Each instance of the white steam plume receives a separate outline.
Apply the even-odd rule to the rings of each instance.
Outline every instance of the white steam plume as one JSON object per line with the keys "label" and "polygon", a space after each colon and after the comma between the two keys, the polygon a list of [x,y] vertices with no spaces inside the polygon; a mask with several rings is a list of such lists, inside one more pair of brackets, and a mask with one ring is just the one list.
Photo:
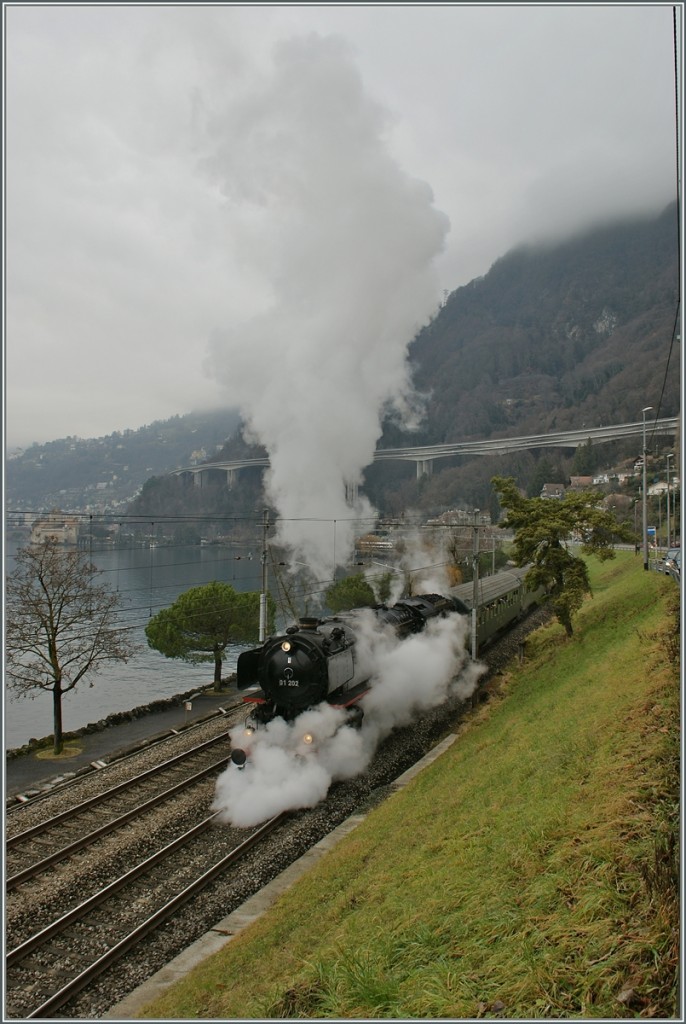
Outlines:
{"label": "white steam plume", "polygon": [[[420,714],[443,703],[450,695],[465,698],[471,694],[486,666],[469,661],[465,646],[468,627],[465,617],[454,614],[430,621],[424,631],[399,642],[392,629],[380,629],[371,612],[360,614],[356,657],[369,673],[371,691],[360,701],[365,715],[360,730],[344,725],[344,712],[324,704],[299,716],[292,724],[278,719],[254,734],[248,764],[243,770],[232,765],[218,778],[214,809],[220,810],[220,820],[245,827],[259,823],[281,811],[311,807],[324,798],[332,782],[357,776],[367,767],[377,747],[393,728],[408,725]],[[240,726],[231,731],[232,746],[244,747],[245,743]],[[301,742],[305,732],[313,735],[315,744],[308,747]]]}
{"label": "white steam plume", "polygon": [[238,206],[242,231],[239,241],[246,268],[263,274],[264,304],[248,322],[222,328],[211,340],[208,370],[225,386],[229,403],[239,405],[253,438],[269,452],[268,497],[281,514],[278,539],[321,576],[330,575],[333,563],[331,521],[337,521],[335,562],[345,564],[352,548],[355,519],[373,519],[374,511],[366,499],[358,500],[353,510],[346,502],[346,484],[360,484],[363,469],[371,463],[385,413],[396,412],[409,426],[416,417],[417,400],[412,391],[406,354],[409,343],[437,307],[439,288],[432,261],[442,250],[449,225],[446,217],[435,209],[429,185],[408,177],[390,155],[385,137],[387,114],[366,94],[357,70],[342,39],[314,35],[285,42],[275,50],[272,78],[234,102],[208,125],[210,152],[204,164],[230,202]]}
{"label": "white steam plume", "polygon": [[386,603],[392,605],[408,594],[425,593],[446,594],[454,584],[449,572],[450,558],[445,544],[446,534],[433,535],[417,531],[403,535],[394,552],[394,557],[383,562],[375,560],[362,571],[378,598],[381,581],[389,574],[390,593]]}

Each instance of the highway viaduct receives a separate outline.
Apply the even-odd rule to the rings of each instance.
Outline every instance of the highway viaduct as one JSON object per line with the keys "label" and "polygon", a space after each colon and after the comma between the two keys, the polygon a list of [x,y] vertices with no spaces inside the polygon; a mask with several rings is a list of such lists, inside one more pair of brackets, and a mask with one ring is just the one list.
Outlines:
{"label": "highway viaduct", "polygon": [[[434,462],[438,459],[459,456],[471,456],[491,454],[505,454],[516,451],[546,447],[557,448],[576,448],[589,442],[596,444],[631,437],[640,438],[642,451],[644,428],[649,441],[647,447],[651,447],[656,436],[676,438],[680,430],[680,417],[669,417],[646,423],[642,421],[611,426],[583,427],[579,429],[552,433],[415,447],[378,449],[374,452],[373,461],[411,461],[416,463],[417,478],[432,474]],[[169,474],[180,476],[190,473],[196,486],[202,486],[203,475],[220,471],[226,472],[228,487],[232,488],[236,482],[238,470],[254,467],[265,468],[269,466],[269,457],[229,460],[181,468]],[[348,499],[352,501],[356,496],[357,486],[351,483],[348,487]]]}

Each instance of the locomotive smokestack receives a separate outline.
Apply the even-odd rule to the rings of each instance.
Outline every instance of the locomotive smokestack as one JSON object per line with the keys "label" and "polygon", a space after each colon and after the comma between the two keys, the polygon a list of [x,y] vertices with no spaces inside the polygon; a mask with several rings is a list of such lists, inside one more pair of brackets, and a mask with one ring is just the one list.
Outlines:
{"label": "locomotive smokestack", "polygon": [[306,630],[316,630],[319,625],[321,620],[319,618],[311,617],[304,617],[299,620],[299,628]]}
{"label": "locomotive smokestack", "polygon": [[231,762],[239,769],[244,770],[247,759],[246,753],[241,748],[234,748],[231,753]]}

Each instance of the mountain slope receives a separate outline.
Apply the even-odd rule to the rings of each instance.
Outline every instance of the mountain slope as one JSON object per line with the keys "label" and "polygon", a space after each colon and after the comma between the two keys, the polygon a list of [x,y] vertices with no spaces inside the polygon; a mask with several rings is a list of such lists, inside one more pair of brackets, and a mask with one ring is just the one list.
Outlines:
{"label": "mountain slope", "polygon": [[164,475],[181,466],[205,460],[221,448],[226,438],[236,430],[240,418],[235,411],[218,411],[177,416],[133,430],[129,430],[94,439],[71,437],[32,447],[6,460],[6,509],[21,510],[54,508],[80,510],[105,507],[109,509],[128,503],[151,475]]}
{"label": "mountain slope", "polygon": [[[678,307],[678,244],[676,203],[659,215],[604,227],[557,245],[518,247],[496,262],[488,274],[453,292],[432,322],[417,335],[410,350],[416,387],[425,397],[426,415],[420,431],[410,433],[391,422],[386,424],[380,448],[543,433],[591,425],[640,421],[643,407],[653,406],[653,416],[671,416],[680,413],[680,352],[675,330]],[[512,475],[526,489],[536,480],[565,481],[573,470],[573,452],[547,450],[510,455],[435,462],[433,478],[417,481],[413,464],[376,464],[365,471],[365,490],[377,507],[393,515],[408,507],[435,511],[446,506],[493,507],[490,480],[494,474]],[[638,454],[634,442],[600,445],[599,464],[609,466],[617,459]]]}
{"label": "mountain slope", "polygon": [[680,411],[679,354],[672,352],[664,395],[660,400],[677,308],[678,280],[676,207],[671,205],[659,218],[611,226],[557,246],[519,248],[497,261],[486,276],[452,293],[434,321],[416,337],[411,350],[418,390],[431,394],[423,434],[429,444],[469,438],[560,430],[583,422],[596,424],[637,420],[644,406],[651,403],[664,417]]}

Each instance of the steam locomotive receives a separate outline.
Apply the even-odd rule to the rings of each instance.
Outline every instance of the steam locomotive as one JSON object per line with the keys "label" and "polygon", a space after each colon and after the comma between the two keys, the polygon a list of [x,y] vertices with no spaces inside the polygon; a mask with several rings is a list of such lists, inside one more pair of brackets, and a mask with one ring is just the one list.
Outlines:
{"label": "steam locomotive", "polygon": [[[361,609],[327,618],[307,618],[287,628],[284,634],[272,636],[260,647],[241,653],[237,663],[237,689],[259,688],[258,692],[243,699],[253,706],[245,726],[245,747],[249,747],[253,731],[278,718],[290,723],[303,712],[324,702],[343,710],[348,724],[360,725],[363,715],[359,702],[369,690],[369,677],[356,657]],[[540,600],[541,594],[530,590],[524,583],[525,569],[515,569],[480,580],[478,586],[476,628],[478,652]],[[379,624],[391,626],[400,639],[424,630],[429,620],[456,612],[462,615],[471,615],[474,602],[474,586],[470,583],[453,588],[448,596],[428,594],[405,598],[391,607],[382,606],[369,610]],[[231,753],[232,762],[239,768],[246,764],[247,751],[236,746]]]}

